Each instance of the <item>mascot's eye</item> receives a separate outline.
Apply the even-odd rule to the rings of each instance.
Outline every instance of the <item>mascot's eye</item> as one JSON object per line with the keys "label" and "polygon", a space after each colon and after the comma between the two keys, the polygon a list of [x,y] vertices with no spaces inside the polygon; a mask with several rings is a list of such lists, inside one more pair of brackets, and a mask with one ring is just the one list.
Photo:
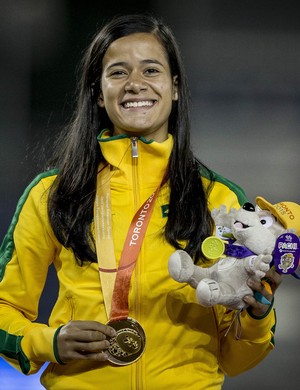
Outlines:
{"label": "mascot's eye", "polygon": [[275,221],[275,218],[272,216],[265,216],[260,218],[260,222],[265,228],[269,228]]}
{"label": "mascot's eye", "polygon": [[244,210],[252,212],[255,212],[255,207],[249,202],[247,202],[242,206]]}

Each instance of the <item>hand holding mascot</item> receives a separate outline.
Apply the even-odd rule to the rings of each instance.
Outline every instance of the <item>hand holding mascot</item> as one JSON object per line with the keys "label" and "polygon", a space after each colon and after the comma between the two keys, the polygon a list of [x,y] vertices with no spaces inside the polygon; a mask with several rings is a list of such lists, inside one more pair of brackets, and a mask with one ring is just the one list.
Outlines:
{"label": "hand holding mascot", "polygon": [[247,295],[255,295],[247,283],[249,278],[262,280],[273,263],[278,273],[286,274],[290,273],[298,278],[295,272],[299,264],[300,250],[299,238],[300,232],[300,206],[292,202],[283,202],[273,205],[261,197],[256,197],[256,207],[249,203],[238,209],[232,209],[227,213],[225,205],[211,211],[216,228],[216,236],[210,237],[203,242],[202,251],[209,260],[219,260],[209,267],[195,265],[188,253],[183,250],[177,250],[170,256],[168,266],[171,277],[175,280],[182,283],[188,283],[195,289],[198,302],[202,305],[208,307],[220,304],[231,310],[242,310],[248,306],[242,299]]}

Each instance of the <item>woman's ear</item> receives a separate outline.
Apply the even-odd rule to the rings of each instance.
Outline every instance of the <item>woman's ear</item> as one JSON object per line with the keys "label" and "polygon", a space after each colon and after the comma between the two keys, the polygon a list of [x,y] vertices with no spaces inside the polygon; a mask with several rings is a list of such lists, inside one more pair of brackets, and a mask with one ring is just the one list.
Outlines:
{"label": "woman's ear", "polygon": [[103,97],[101,89],[99,95],[99,96],[97,100],[97,103],[100,108],[105,108],[104,100]]}
{"label": "woman's ear", "polygon": [[178,99],[178,77],[177,75],[173,77],[172,95],[172,99],[173,101],[177,101]]}

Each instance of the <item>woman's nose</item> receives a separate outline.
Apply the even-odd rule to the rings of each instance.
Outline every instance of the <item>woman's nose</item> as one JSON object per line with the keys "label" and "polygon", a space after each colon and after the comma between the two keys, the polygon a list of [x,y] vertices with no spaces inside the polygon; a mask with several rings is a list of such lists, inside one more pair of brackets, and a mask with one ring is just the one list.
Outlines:
{"label": "woman's nose", "polygon": [[125,91],[137,94],[138,93],[142,90],[143,90],[147,89],[146,84],[141,76],[140,76],[136,74],[131,74],[125,86]]}

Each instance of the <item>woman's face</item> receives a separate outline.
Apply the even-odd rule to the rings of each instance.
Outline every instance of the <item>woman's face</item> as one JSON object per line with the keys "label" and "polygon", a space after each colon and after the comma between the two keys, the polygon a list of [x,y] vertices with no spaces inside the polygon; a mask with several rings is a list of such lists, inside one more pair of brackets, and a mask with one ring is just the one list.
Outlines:
{"label": "woman's face", "polygon": [[177,82],[176,77],[172,78],[167,56],[162,46],[154,35],[147,33],[136,33],[116,40],[112,43],[107,50],[103,59],[103,72],[101,78],[99,106],[105,109],[114,127],[114,134],[128,134],[134,136],[141,136],[161,142],[167,139],[168,129],[168,120],[172,106],[172,101],[177,99]]}

